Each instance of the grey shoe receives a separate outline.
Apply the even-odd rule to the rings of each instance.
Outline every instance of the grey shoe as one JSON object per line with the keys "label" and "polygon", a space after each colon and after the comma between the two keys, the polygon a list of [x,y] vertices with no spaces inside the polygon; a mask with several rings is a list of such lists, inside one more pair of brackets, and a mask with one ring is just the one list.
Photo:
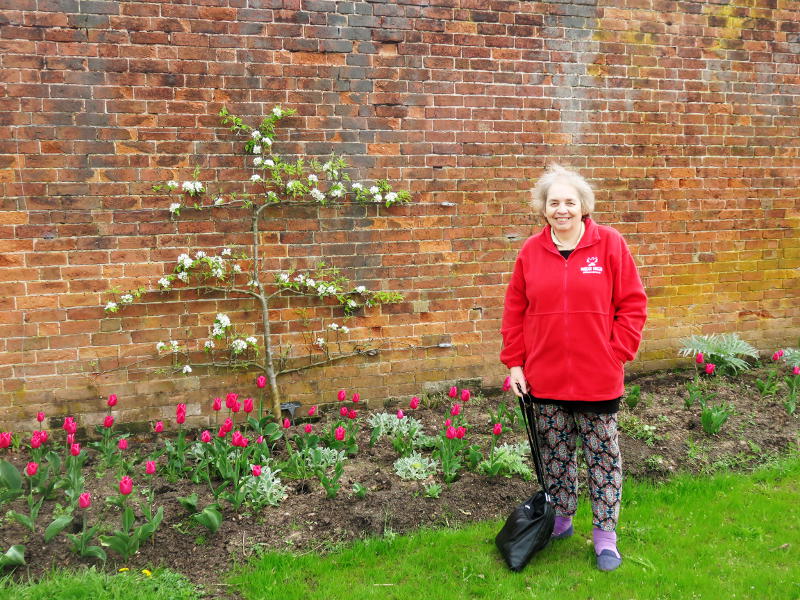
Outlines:
{"label": "grey shoe", "polygon": [[604,549],[597,557],[597,566],[600,571],[612,571],[618,568],[622,562],[622,558],[609,549]]}
{"label": "grey shoe", "polygon": [[551,535],[551,540],[559,540],[568,538],[572,536],[574,532],[574,528],[571,524],[570,527],[559,534],[555,534]]}

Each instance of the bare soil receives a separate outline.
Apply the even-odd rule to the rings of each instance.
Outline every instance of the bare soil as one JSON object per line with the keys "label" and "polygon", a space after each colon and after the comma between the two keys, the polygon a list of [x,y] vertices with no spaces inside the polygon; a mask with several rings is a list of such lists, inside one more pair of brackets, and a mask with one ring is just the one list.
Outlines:
{"label": "bare soil", "polygon": [[[214,535],[192,522],[176,498],[197,492],[202,507],[215,500],[206,487],[186,481],[172,482],[155,477],[156,506],[164,506],[165,519],[153,539],[125,564],[110,551],[104,569],[166,567],[182,573],[203,587],[209,598],[237,598],[224,581],[227,570],[260,551],[325,552],[354,539],[406,532],[422,527],[446,527],[504,516],[519,502],[531,494],[537,483],[517,478],[487,477],[466,471],[435,500],[422,494],[423,482],[402,481],[394,472],[393,463],[398,457],[387,438],[370,448],[368,426],[361,428],[358,454],[346,461],[339,497],[329,500],[318,481],[288,481],[289,497],[277,507],[267,507],[255,513],[247,510],[235,511],[226,504],[222,526]],[[702,431],[699,407],[685,408],[686,384],[694,378],[694,371],[652,373],[631,378],[627,386],[640,385],[640,402],[632,409],[625,405],[620,412],[622,452],[626,476],[661,479],[680,471],[703,474],[722,469],[749,469],[772,457],[800,448],[800,419],[787,414],[782,404],[786,391],[782,386],[775,398],[760,398],[754,382],[767,374],[763,367],[730,379],[717,378],[705,381],[716,394],[713,403],[728,402],[736,409],[719,434],[711,436]],[[14,569],[14,577],[36,577],[54,566],[67,568],[98,563],[71,554],[63,535],[45,545],[41,531],[50,520],[55,502],[45,502],[35,535],[7,516],[0,519],[0,553],[13,544],[25,544],[27,565]],[[488,413],[504,401],[513,407],[515,399],[497,390],[486,390],[487,397],[474,397],[466,406],[470,440],[486,444],[492,431]],[[96,500],[90,512],[92,521],[102,520],[110,530],[119,527],[119,510],[98,500],[115,494],[116,478],[95,478],[89,470],[85,486]],[[413,411],[430,435],[443,420],[449,405],[436,402]],[[503,441],[527,442],[520,426],[503,434]],[[355,481],[369,489],[365,498],[359,499],[351,491]],[[9,455],[12,462],[22,469],[28,457],[23,453]],[[133,440],[137,447],[156,443],[150,435],[143,435]],[[12,508],[25,513],[26,506],[19,500],[2,507],[3,514]],[[371,411],[396,410],[390,403],[374,402]],[[334,410],[322,417],[322,424],[336,418]]]}

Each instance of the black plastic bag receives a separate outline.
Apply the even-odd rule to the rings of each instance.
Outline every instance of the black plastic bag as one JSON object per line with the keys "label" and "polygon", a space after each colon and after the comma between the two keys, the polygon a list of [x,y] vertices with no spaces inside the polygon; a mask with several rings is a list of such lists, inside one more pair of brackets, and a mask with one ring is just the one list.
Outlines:
{"label": "black plastic bag", "polygon": [[536,552],[544,548],[551,539],[555,517],[555,511],[551,498],[545,491],[544,474],[533,406],[533,398],[529,395],[524,393],[520,401],[538,481],[542,489],[514,509],[495,539],[497,547],[512,571],[519,571],[526,566]]}

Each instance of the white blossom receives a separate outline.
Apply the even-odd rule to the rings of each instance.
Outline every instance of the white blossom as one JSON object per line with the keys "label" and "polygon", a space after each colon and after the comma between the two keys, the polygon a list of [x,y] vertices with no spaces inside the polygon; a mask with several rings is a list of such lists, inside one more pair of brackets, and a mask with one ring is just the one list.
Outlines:
{"label": "white blossom", "polygon": [[177,181],[171,180],[166,183],[167,188],[171,190],[173,190],[179,187],[179,185]]}
{"label": "white blossom", "polygon": [[326,342],[325,341],[324,339],[320,337],[315,340],[315,346],[322,348],[324,347]]}
{"label": "white blossom", "polygon": [[193,194],[199,193],[203,191],[203,186],[201,182],[197,181],[184,181],[182,185],[183,191],[188,193]]}
{"label": "white blossom", "polygon": [[265,138],[263,138],[262,143],[263,143],[268,146],[271,147],[273,143],[273,141],[271,138],[267,137]]}
{"label": "white blossom", "polygon": [[259,145],[254,145],[252,149],[253,154],[261,154],[262,150],[262,147]]}
{"label": "white blossom", "polygon": [[261,180],[261,179],[260,175],[256,174],[253,174],[250,178],[251,181],[253,182],[257,182]]}
{"label": "white blossom", "polygon": [[221,256],[229,256],[232,254],[232,250],[229,248],[224,248],[221,252]]}
{"label": "white blossom", "polygon": [[252,287],[258,287],[258,281],[254,279],[248,282],[248,285]]}
{"label": "white blossom", "polygon": [[173,214],[177,214],[181,207],[181,203],[171,203],[169,207],[169,211]]}
{"label": "white blossom", "polygon": [[305,282],[305,285],[308,287],[315,287],[316,284],[315,280],[311,278],[307,278]]}
{"label": "white blossom", "polygon": [[278,277],[279,281],[284,282],[288,282],[289,280],[289,274],[284,272],[281,272]]}
{"label": "white blossom", "polygon": [[247,343],[243,340],[237,338],[231,342],[231,348],[235,354],[239,354],[247,348]]}
{"label": "white blossom", "polygon": [[156,345],[156,348],[158,352],[162,352],[163,351],[167,348],[167,344],[163,342],[159,341]]}
{"label": "white blossom", "polygon": [[299,181],[293,180],[289,180],[286,184],[286,186],[287,190],[291,190],[296,186],[301,185]]}
{"label": "white blossom", "polygon": [[341,331],[345,333],[349,333],[350,329],[346,326],[342,326],[341,329]]}
{"label": "white blossom", "polygon": [[208,349],[213,349],[215,348],[215,344],[214,341],[210,340],[207,340],[204,345],[205,348]]}
{"label": "white blossom", "polygon": [[323,164],[322,169],[326,172],[332,169],[332,163],[329,161],[328,161]]}
{"label": "white blossom", "polygon": [[171,284],[170,280],[165,277],[163,277],[158,280],[158,284],[163,288],[169,288]]}
{"label": "white blossom", "polygon": [[386,194],[385,199],[390,202],[394,202],[397,198],[398,197],[397,193],[393,192],[390,192]]}
{"label": "white blossom", "polygon": [[184,365],[182,372],[185,374],[191,373],[192,371],[192,370],[191,366],[187,365]]}
{"label": "white blossom", "polygon": [[218,323],[223,327],[229,327],[231,324],[230,318],[227,315],[223,313],[217,313],[215,321]]}
{"label": "white blossom", "polygon": [[[191,258],[187,253],[183,253],[178,256],[177,261],[179,265],[185,269],[189,269],[194,266],[194,262]],[[204,252],[203,255],[204,257]]]}
{"label": "white blossom", "polygon": [[203,251],[197,251],[195,255],[195,258],[198,259],[204,258],[206,255],[207,254]]}
{"label": "white blossom", "polygon": [[358,183],[354,183],[351,187],[355,190],[359,190],[363,189],[363,188],[362,184]]}
{"label": "white blossom", "polygon": [[113,302],[114,301],[109,301],[105,307],[105,311],[113,312],[117,310],[117,303]]}
{"label": "white blossom", "polygon": [[266,159],[264,162],[265,165],[270,168],[275,166],[275,164],[273,160],[271,159]]}
{"label": "white blossom", "polygon": [[336,198],[342,197],[344,194],[344,190],[342,186],[338,184],[333,186],[332,186],[330,190],[329,191],[330,195]]}
{"label": "white blossom", "polygon": [[294,281],[302,283],[305,279],[305,275],[301,273],[294,278]]}
{"label": "white blossom", "polygon": [[275,106],[272,110],[273,115],[279,118],[283,116],[283,111],[280,106]]}
{"label": "white blossom", "polygon": [[133,302],[134,298],[133,295],[129,294],[124,294],[120,297],[120,301],[125,304],[129,304]]}
{"label": "white blossom", "polygon": [[377,194],[373,196],[373,201],[377,203],[378,203],[382,202],[383,198],[381,195],[382,194]]}
{"label": "white blossom", "polygon": [[362,285],[358,286],[355,289],[356,292],[362,294],[366,291],[366,287]]}
{"label": "white blossom", "polygon": [[373,186],[369,188],[369,192],[374,195],[379,194],[380,190],[377,186]]}
{"label": "white blossom", "polygon": [[257,345],[258,340],[257,339],[257,338],[253,336],[250,336],[246,338],[246,342],[249,344],[254,346]]}
{"label": "white blossom", "polygon": [[325,200],[325,194],[318,189],[316,188],[315,188],[310,191],[311,195],[316,201],[321,202]]}
{"label": "white blossom", "polygon": [[224,203],[223,197],[219,196],[216,199],[215,197],[214,204],[216,206],[218,206]]}
{"label": "white blossom", "polygon": [[189,275],[186,271],[182,271],[177,274],[177,278],[182,281],[182,282],[187,283],[189,279]]}
{"label": "white blossom", "polygon": [[328,328],[335,331],[339,329],[339,325],[336,323],[331,323]]}
{"label": "white blossom", "polygon": [[177,352],[179,349],[179,345],[178,341],[172,340],[170,340],[169,343],[171,345],[171,349],[173,352]]}
{"label": "white blossom", "polygon": [[309,182],[315,183],[318,182],[318,178],[317,175],[313,174],[309,174],[307,178]]}
{"label": "white blossom", "polygon": [[242,269],[240,265],[236,264],[233,267],[233,271],[236,273],[242,273]]}
{"label": "white blossom", "polygon": [[358,306],[358,304],[353,300],[348,298],[347,303],[348,306],[353,308]]}
{"label": "white blossom", "polygon": [[224,272],[222,269],[216,268],[212,270],[212,276],[218,279],[220,279],[224,278]]}
{"label": "white blossom", "polygon": [[258,167],[259,165],[260,167],[263,162],[263,158],[260,156],[258,156],[254,158],[253,161],[254,166]]}
{"label": "white blossom", "polygon": [[259,130],[253,130],[251,134],[252,139],[257,140],[261,138],[261,134]]}

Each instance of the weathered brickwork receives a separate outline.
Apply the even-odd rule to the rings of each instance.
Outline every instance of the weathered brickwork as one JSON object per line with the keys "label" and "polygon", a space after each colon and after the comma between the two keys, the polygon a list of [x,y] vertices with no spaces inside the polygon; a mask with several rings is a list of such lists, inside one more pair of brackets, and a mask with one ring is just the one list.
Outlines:
{"label": "weathered brickwork", "polygon": [[[387,178],[414,192],[414,203],[399,207],[272,209],[261,245],[270,268],[306,267],[322,259],[345,270],[356,283],[403,292],[407,301],[351,319],[351,339],[373,339],[385,352],[283,379],[288,399],[322,403],[343,386],[373,401],[408,396],[457,379],[480,379],[484,386],[497,386],[505,375],[498,359],[503,290],[519,246],[540,224],[528,209],[526,189],[550,160],[578,167],[598,188],[598,220],[623,231],[637,258],[651,301],[644,346],[632,370],[674,365],[678,339],[692,333],[737,332],[763,350],[799,343],[800,2],[787,0],[688,1],[654,0],[524,2],[481,0],[388,1],[268,0],[103,1],[17,0],[0,4],[0,426],[32,428],[37,409],[53,417],[81,413],[89,423],[100,420],[103,395],[114,391],[125,399],[122,418],[144,420],[172,416],[175,402],[187,402],[194,423],[208,420],[209,397],[233,387],[253,394],[251,374],[168,376],[151,370],[157,340],[205,338],[217,310],[254,325],[259,314],[248,301],[156,294],[108,319],[102,313],[110,291],[151,283],[172,268],[178,253],[248,242],[248,214],[234,210],[170,217],[165,197],[150,192],[156,182],[187,179],[196,165],[203,181],[245,181],[250,173],[216,114],[223,105],[253,123],[276,103],[299,111],[276,141],[277,152],[346,155],[356,180]],[[338,317],[333,307],[285,301],[274,314],[291,320],[275,336],[303,354],[318,330]],[[295,311],[307,305],[312,331],[300,329]]]}

